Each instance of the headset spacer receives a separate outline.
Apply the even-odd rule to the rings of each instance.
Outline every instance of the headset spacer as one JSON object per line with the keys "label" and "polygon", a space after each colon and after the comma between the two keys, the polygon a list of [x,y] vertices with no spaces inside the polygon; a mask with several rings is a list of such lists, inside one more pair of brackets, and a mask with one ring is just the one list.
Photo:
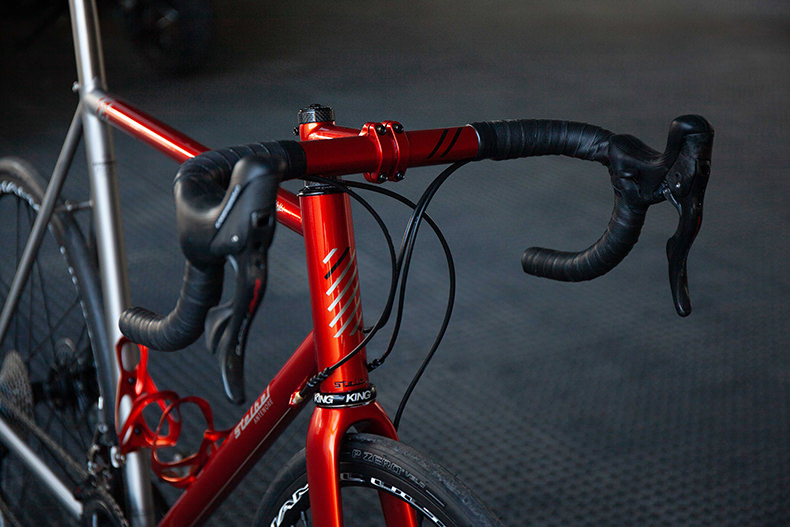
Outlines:
{"label": "headset spacer", "polygon": [[370,385],[368,388],[341,393],[315,393],[313,397],[315,404],[322,408],[343,408],[357,406],[361,406],[373,402],[376,398],[376,389],[374,385]]}

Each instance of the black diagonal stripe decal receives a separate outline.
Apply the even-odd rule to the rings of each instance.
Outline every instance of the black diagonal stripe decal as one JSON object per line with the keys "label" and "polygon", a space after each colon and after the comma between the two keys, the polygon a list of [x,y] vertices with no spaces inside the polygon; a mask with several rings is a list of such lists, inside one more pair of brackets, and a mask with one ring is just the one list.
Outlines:
{"label": "black diagonal stripe decal", "polygon": [[329,278],[347,256],[349,252],[350,248],[348,246],[341,255],[339,259],[335,262],[329,271],[325,276],[325,279],[329,279]]}
{"label": "black diagonal stripe decal", "polygon": [[440,157],[443,157],[447,155],[453,147],[458,139],[461,133],[462,129],[458,128],[449,145],[441,155]]}
{"label": "black diagonal stripe decal", "polygon": [[448,131],[446,128],[441,135],[438,142],[437,143],[432,151],[427,157],[426,159],[429,159],[436,154],[444,140],[447,135]]}

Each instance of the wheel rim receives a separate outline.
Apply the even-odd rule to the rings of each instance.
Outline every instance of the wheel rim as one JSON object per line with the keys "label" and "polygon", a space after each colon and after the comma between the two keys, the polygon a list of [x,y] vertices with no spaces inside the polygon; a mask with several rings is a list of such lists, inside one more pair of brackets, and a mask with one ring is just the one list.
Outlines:
{"label": "wheel rim", "polygon": [[[344,527],[385,527],[385,522],[382,513],[377,489],[360,485],[354,481],[361,476],[346,473],[341,475],[344,480],[341,484],[341,493],[344,510]],[[309,503],[299,501],[294,508],[284,515],[282,524],[273,524],[291,527],[313,527],[312,515],[309,509]],[[418,518],[418,525],[435,525],[424,517],[419,511],[415,511]],[[302,491],[306,492],[307,486],[305,485]]]}

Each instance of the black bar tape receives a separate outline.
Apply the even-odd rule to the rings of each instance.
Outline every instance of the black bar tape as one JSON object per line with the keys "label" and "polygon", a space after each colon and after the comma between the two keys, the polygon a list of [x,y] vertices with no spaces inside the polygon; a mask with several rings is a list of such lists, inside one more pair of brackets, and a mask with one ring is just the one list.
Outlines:
{"label": "black bar tape", "polygon": [[596,161],[608,166],[608,140],[614,133],[596,126],[583,123],[560,120],[503,120],[471,123],[479,138],[478,159],[488,159],[501,160],[544,155],[562,155],[580,159]]}
{"label": "black bar tape", "polygon": [[[586,123],[552,120],[509,120],[472,123],[480,140],[478,158],[499,160],[548,155],[559,155],[596,162],[609,166],[610,139],[615,135],[608,130]],[[647,207],[627,203],[625,198],[615,188],[615,205],[606,231],[593,245],[580,252],[568,252],[532,247],[525,250],[522,257],[522,267],[526,273],[561,281],[580,281],[592,279],[606,273],[622,261],[636,242],[644,222]]]}
{"label": "black bar tape", "polygon": [[549,278],[560,281],[575,282],[594,279],[610,271],[624,259],[636,243],[645,220],[647,207],[633,211],[616,192],[614,209],[606,230],[599,240],[584,251],[576,252],[566,252],[534,247],[525,250],[522,257],[522,266],[525,272],[535,276]]}
{"label": "black bar tape", "polygon": [[298,141],[272,141],[254,143],[207,151],[184,162],[178,172],[174,180],[174,184],[183,178],[193,178],[199,181],[218,184],[223,189],[227,187],[228,181],[234,165],[242,158],[250,156],[281,160],[285,165],[285,179],[295,178],[304,174],[306,169],[306,158],[303,150]]}
{"label": "black bar tape", "polygon": [[161,351],[173,351],[181,349],[196,341],[202,333],[204,321],[208,310],[220,301],[224,271],[222,266],[209,267],[203,271],[187,263],[185,269],[180,295],[175,308],[166,316],[159,315],[143,308],[137,307],[125,310],[120,317],[119,326],[122,333],[133,342]]}

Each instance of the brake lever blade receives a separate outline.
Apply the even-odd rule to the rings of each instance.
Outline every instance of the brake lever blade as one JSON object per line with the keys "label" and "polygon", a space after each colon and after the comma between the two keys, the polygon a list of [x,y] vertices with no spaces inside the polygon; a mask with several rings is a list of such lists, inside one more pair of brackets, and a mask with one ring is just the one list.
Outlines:
{"label": "brake lever blade", "polygon": [[701,193],[696,199],[689,199],[679,202],[672,200],[679,212],[679,219],[677,228],[673,236],[667,240],[666,247],[670,285],[676,312],[683,317],[688,316],[691,312],[691,301],[688,287],[687,258],[691,247],[700,229],[702,218],[702,197]]}
{"label": "brake lever blade", "polygon": [[674,303],[677,313],[684,317],[691,313],[691,301],[688,287],[687,258],[693,243],[701,227],[704,195],[710,174],[710,165],[713,135],[713,128],[704,118],[697,116],[682,116],[673,122],[668,143],[668,150],[673,149],[677,152],[677,157],[668,172],[663,191],[664,196],[674,205],[679,214],[679,221],[675,233],[667,242],[666,247],[670,285]]}
{"label": "brake lever blade", "polygon": [[241,404],[245,401],[244,378],[244,356],[249,328],[264,295],[267,276],[266,265],[266,254],[257,253],[243,253],[237,257],[237,275],[233,299],[210,310],[205,322],[207,343],[211,351],[217,354],[226,395],[232,403]]}

